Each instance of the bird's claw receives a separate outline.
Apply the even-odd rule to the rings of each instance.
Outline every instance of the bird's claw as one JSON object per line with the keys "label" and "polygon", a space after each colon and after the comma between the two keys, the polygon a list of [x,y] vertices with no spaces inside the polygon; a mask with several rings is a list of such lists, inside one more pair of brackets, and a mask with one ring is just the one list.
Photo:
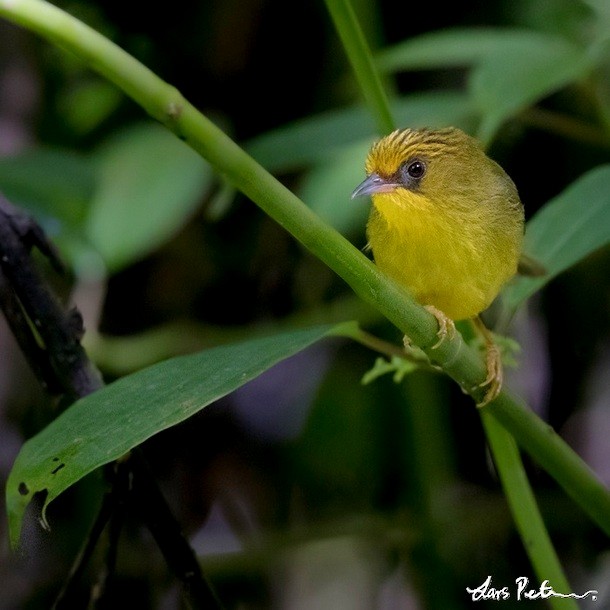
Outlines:
{"label": "bird's claw", "polygon": [[476,386],[478,388],[488,387],[481,401],[476,404],[480,408],[485,406],[496,398],[500,392],[503,382],[503,370],[500,350],[496,344],[488,343],[486,347],[486,363],[487,375],[485,380]]}
{"label": "bird's claw", "polygon": [[438,339],[431,347],[430,349],[437,349],[442,344],[445,339],[449,338],[450,340],[454,338],[456,331],[455,323],[442,311],[431,305],[426,305],[425,309],[435,317],[438,323],[438,329],[436,335]]}

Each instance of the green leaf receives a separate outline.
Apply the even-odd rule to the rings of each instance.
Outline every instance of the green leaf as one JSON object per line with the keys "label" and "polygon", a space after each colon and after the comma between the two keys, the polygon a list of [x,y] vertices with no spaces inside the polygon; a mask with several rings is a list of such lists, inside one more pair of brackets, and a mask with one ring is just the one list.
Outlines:
{"label": "green leaf", "polygon": [[93,199],[87,227],[87,234],[111,270],[115,271],[148,254],[174,234],[199,205],[212,177],[208,164],[196,153],[167,130],[157,124],[145,124],[132,127],[115,136],[98,151],[100,178],[99,187]]}
{"label": "green leaf", "polygon": [[24,511],[35,493],[46,491],[42,517],[44,523],[47,505],[66,489],[97,468],[119,458],[131,449],[157,433],[187,419],[212,402],[245,384],[275,364],[326,336],[344,334],[352,322],[345,325],[321,326],[214,348],[195,354],[170,359],[123,378],[76,402],[43,430],[25,443],[17,457],[6,486],[6,497],[11,541],[14,546],[18,543]]}
{"label": "green leaf", "polygon": [[412,70],[466,67],[479,62],[492,52],[501,53],[507,48],[512,48],[528,42],[534,34],[531,30],[506,28],[474,27],[470,28],[452,28],[423,34],[403,41],[380,51],[377,56],[377,64],[382,71],[389,72]]}
{"label": "green leaf", "polygon": [[502,49],[495,49],[484,57],[471,74],[469,86],[474,101],[482,115],[482,121],[479,128],[478,137],[485,143],[490,141],[501,124],[507,119],[528,106],[558,90],[586,76],[594,64],[593,55],[563,39],[539,33],[532,32],[529,37],[520,37],[511,44],[502,45]]}
{"label": "green leaf", "polygon": [[[355,144],[366,142],[370,144],[377,136],[374,123],[368,110],[363,107],[354,107],[346,109],[331,111],[312,117],[300,120],[254,138],[244,145],[246,151],[271,172],[291,171],[315,162],[325,162],[344,149]],[[473,110],[468,98],[462,93],[436,92],[432,93],[420,93],[392,101],[392,111],[399,126],[440,126],[453,125],[465,128],[473,123]]]}
{"label": "green leaf", "polygon": [[512,311],[516,310],[520,304],[561,272],[580,261],[593,252],[610,243],[610,165],[604,165],[590,171],[572,184],[558,196],[549,202],[528,222],[525,239],[524,250],[544,265],[548,273],[541,277],[518,277],[504,291],[502,297],[503,303]]}

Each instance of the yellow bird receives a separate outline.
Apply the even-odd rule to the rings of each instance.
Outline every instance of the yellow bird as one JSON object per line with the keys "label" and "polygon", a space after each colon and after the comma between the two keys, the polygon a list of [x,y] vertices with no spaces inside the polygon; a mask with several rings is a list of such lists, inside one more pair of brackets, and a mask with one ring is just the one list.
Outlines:
{"label": "yellow bird", "polygon": [[439,344],[446,335],[456,332],[453,321],[472,319],[485,338],[487,377],[483,384],[488,389],[480,406],[494,400],[502,387],[502,369],[500,352],[478,315],[489,306],[505,283],[517,272],[524,233],[524,212],[516,187],[504,170],[484,153],[478,141],[456,128],[439,129],[404,129],[395,131],[373,144],[366,161],[367,178],[353,191],[352,198],[371,194],[373,206],[367,227],[367,235],[375,262],[383,272],[403,286],[436,317],[439,323]]}

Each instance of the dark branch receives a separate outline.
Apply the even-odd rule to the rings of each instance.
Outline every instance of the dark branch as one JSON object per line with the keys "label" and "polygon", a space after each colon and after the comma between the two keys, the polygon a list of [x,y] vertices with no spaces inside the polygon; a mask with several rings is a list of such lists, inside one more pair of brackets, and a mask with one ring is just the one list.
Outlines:
{"label": "dark branch", "polygon": [[102,387],[101,377],[88,359],[80,343],[82,332],[82,319],[76,309],[66,313],[40,276],[31,258],[31,249],[35,247],[48,258],[55,269],[62,269],[57,253],[33,219],[18,210],[0,194],[0,269],[5,279],[2,288],[2,305],[9,324],[35,373],[40,373],[44,385],[54,392],[61,392],[73,401]]}

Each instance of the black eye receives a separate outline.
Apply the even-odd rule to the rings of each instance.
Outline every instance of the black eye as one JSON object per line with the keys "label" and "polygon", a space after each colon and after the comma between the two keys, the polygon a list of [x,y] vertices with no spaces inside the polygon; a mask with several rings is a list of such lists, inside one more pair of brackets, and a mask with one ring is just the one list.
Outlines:
{"label": "black eye", "polygon": [[404,170],[408,177],[412,179],[418,179],[422,178],[425,173],[426,169],[425,165],[422,161],[416,160],[407,164]]}

